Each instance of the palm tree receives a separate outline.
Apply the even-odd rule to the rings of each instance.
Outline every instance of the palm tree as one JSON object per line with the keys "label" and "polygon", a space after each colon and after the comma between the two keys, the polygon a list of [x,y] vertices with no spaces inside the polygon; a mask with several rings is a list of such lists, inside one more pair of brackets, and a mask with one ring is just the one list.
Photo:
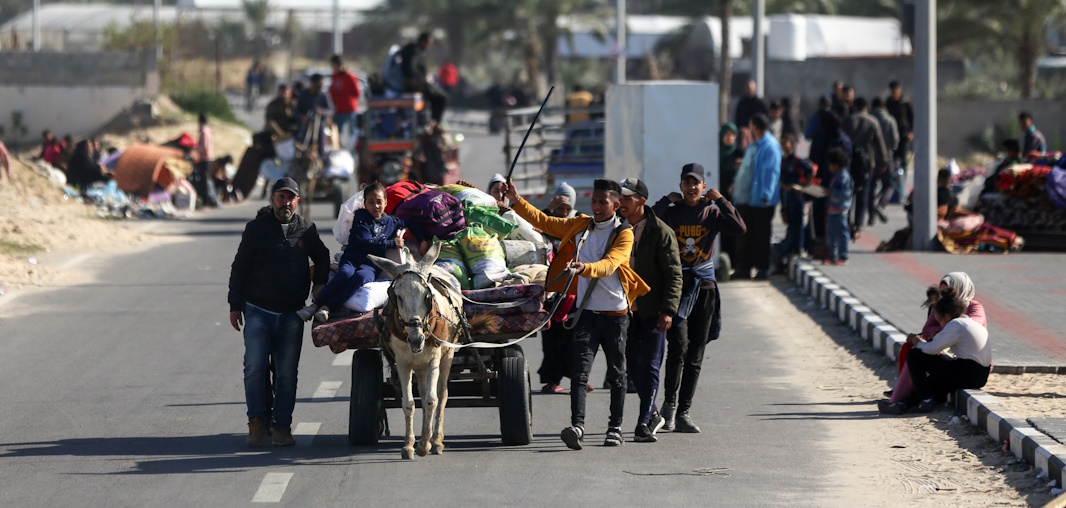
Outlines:
{"label": "palm tree", "polygon": [[1045,50],[1045,31],[1049,24],[1066,17],[1066,0],[953,0],[940,2],[938,11],[938,44],[940,48],[968,45],[973,48],[997,51],[1005,48],[1013,58],[1017,66],[1017,78],[1022,97],[1027,99],[1032,97],[1035,84],[1037,60]]}
{"label": "palm tree", "polygon": [[269,0],[242,0],[242,6],[245,16],[253,28],[253,35],[257,37],[263,33],[271,8],[269,4]]}

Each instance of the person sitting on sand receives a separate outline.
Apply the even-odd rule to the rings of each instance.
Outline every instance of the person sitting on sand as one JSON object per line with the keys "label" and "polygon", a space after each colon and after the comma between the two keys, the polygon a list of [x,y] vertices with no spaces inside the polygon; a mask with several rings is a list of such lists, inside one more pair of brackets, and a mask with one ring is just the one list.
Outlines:
{"label": "person sitting on sand", "polygon": [[[936,319],[933,311],[933,307],[943,293],[950,289],[954,289],[959,300],[967,304],[966,315],[983,326],[987,326],[985,311],[982,305],[974,299],[976,293],[974,284],[968,275],[963,272],[952,272],[943,277],[938,286],[931,286],[927,292],[927,299],[923,306],[929,309],[926,322],[919,335],[912,334],[907,338],[916,337],[928,341],[933,339],[937,333],[941,332],[942,327]],[[906,362],[908,352],[912,348],[909,341],[903,345],[898,356],[898,363],[899,375],[894,389],[885,394],[891,397],[887,403],[882,402],[882,407],[901,402],[913,392],[913,384]]]}

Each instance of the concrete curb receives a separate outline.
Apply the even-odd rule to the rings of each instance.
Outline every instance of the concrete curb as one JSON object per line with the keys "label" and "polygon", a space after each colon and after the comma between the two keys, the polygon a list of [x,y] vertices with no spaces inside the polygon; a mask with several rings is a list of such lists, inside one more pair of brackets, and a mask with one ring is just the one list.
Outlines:
{"label": "concrete curb", "polygon": [[[1009,411],[994,397],[980,390],[959,390],[954,397],[957,411],[968,416],[970,423],[982,429],[996,442],[1002,443],[1018,458],[1040,469],[1061,488],[1066,482],[1066,447],[1030,426],[1025,418]],[[906,339],[906,335],[825,275],[806,260],[793,260],[789,266],[789,278],[808,295],[834,314],[890,360],[895,362]],[[1066,373],[1066,367],[1030,367],[1022,366],[994,367],[992,372],[1018,374],[1029,372]]]}

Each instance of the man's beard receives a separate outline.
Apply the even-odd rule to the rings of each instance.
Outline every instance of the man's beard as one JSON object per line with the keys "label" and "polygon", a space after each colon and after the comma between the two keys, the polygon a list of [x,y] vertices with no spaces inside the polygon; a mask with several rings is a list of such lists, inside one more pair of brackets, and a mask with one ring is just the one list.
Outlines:
{"label": "man's beard", "polygon": [[290,208],[289,209],[283,208],[275,208],[274,212],[275,216],[280,222],[284,223],[288,223],[294,218],[295,214],[294,210]]}

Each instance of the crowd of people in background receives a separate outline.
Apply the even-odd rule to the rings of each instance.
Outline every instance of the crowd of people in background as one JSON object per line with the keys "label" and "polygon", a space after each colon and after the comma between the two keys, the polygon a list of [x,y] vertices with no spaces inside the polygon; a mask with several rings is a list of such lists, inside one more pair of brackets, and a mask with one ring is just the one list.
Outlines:
{"label": "crowd of people in background", "polygon": [[[720,160],[720,185],[726,195],[733,196],[750,229],[738,246],[723,244],[723,252],[729,254],[739,276],[762,278],[782,268],[789,258],[806,252],[828,264],[846,264],[848,254],[847,243],[860,237],[865,226],[871,226],[878,220],[887,222],[886,206],[899,201],[904,192],[902,180],[910,158],[910,144],[913,138],[913,106],[903,95],[900,83],[893,80],[888,84],[887,95],[870,99],[856,96],[854,88],[839,81],[833,83],[829,93],[819,98],[817,109],[802,126],[789,98],[768,102],[758,96],[755,81],[749,82],[734,111],[734,122],[725,124],[719,134]],[[782,219],[788,226],[784,239],[768,249],[770,223],[780,202]],[[797,157],[797,149],[802,142],[808,143],[808,157]],[[775,192],[769,192],[766,183],[771,183]],[[763,195],[751,196],[750,189]],[[759,184],[753,189],[748,185],[753,182]]]}

